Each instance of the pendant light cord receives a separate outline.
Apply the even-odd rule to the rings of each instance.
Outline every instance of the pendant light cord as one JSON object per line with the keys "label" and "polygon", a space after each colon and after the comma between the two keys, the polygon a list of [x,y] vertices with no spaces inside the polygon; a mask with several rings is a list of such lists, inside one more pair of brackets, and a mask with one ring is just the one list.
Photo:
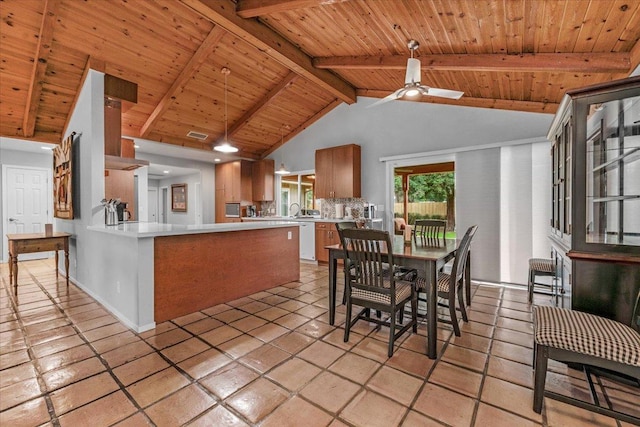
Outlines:
{"label": "pendant light cord", "polygon": [[228,125],[227,106],[227,80],[228,74],[231,72],[227,68],[225,73],[224,71],[225,79],[225,90],[224,94],[225,104],[225,143],[228,143],[228,138],[227,129]]}

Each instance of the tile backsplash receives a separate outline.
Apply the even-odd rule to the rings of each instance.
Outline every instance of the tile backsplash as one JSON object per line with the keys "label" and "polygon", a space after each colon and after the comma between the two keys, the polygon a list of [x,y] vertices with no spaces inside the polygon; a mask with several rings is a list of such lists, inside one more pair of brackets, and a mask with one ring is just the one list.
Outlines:
{"label": "tile backsplash", "polygon": [[364,211],[365,200],[360,198],[347,198],[343,199],[323,199],[321,202],[321,214],[322,218],[336,219],[336,204],[343,204],[345,208],[349,206],[352,210],[352,215],[354,219],[356,219],[364,217],[363,211]]}

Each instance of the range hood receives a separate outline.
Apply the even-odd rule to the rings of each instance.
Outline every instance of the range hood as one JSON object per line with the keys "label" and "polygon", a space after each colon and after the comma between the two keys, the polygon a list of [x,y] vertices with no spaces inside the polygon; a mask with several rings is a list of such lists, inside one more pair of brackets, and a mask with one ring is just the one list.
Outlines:
{"label": "range hood", "polygon": [[104,115],[105,157],[105,169],[130,170],[136,169],[142,166],[148,166],[150,162],[135,158],[135,151],[133,140],[126,138],[122,138],[122,113],[123,105],[133,104],[137,103],[137,84],[127,81],[111,75],[105,74]]}

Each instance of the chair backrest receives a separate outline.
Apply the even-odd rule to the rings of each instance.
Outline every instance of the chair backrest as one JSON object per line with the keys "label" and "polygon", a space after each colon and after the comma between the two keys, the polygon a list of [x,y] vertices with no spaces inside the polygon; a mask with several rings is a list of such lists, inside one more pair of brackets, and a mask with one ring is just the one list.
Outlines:
{"label": "chair backrest", "polygon": [[350,228],[357,228],[357,224],[356,221],[341,221],[343,222],[339,222],[335,223],[335,226],[338,232],[345,229]]}
{"label": "chair backrest", "polygon": [[416,220],[414,227],[414,238],[417,242],[419,237],[421,242],[422,242],[430,245],[444,243],[447,223],[445,220]]}
{"label": "chair backrest", "polygon": [[456,284],[461,280],[464,274],[465,265],[468,257],[471,241],[478,227],[477,225],[472,225],[467,231],[463,237],[457,249],[451,276],[451,283],[450,290],[454,289]]}
{"label": "chair backrest", "polygon": [[[350,286],[367,290],[394,294],[395,282],[393,275],[386,272],[388,265],[393,265],[393,246],[388,232],[374,229],[359,229],[351,228],[340,231],[345,243],[345,252],[348,263],[356,268],[357,275],[350,277]],[[390,288],[385,288],[385,280],[390,281]]]}
{"label": "chair backrest", "polygon": [[631,328],[635,329],[636,331],[640,332],[640,290],[639,290],[637,295],[635,304],[634,309],[632,313]]}

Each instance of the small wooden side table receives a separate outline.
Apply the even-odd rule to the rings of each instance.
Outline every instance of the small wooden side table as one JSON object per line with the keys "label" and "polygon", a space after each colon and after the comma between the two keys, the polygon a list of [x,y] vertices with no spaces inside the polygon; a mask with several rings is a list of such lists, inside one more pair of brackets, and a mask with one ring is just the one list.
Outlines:
{"label": "small wooden side table", "polygon": [[20,254],[51,251],[55,251],[56,275],[56,279],[58,279],[58,267],[59,256],[58,251],[64,250],[65,258],[66,284],[68,288],[69,282],[69,238],[72,234],[60,232],[54,232],[51,236],[47,236],[43,233],[7,234],[8,241],[9,257],[10,286],[13,283],[17,295],[18,259],[18,255]]}

